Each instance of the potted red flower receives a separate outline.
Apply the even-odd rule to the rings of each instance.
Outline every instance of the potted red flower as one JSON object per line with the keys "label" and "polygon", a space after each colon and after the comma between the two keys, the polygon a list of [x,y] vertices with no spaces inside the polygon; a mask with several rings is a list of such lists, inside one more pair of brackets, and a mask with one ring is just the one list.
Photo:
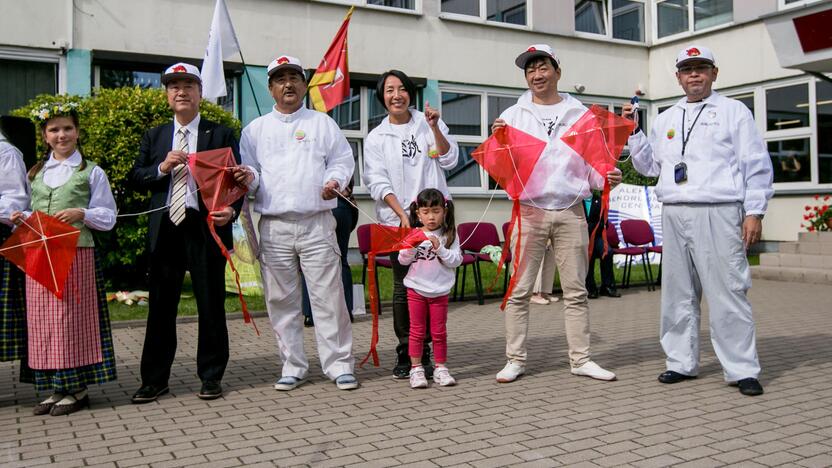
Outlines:
{"label": "potted red flower", "polygon": [[832,206],[830,206],[830,195],[825,195],[821,201],[821,195],[814,195],[815,205],[805,205],[805,213],[803,217],[806,223],[800,225],[806,228],[808,232],[823,231],[832,231]]}

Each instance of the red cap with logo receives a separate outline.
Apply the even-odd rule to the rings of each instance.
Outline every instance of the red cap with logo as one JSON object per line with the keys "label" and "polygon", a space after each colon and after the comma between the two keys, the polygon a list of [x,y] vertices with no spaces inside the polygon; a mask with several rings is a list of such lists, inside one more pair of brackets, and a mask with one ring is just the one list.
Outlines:
{"label": "red cap with logo", "polygon": [[690,45],[680,50],[677,55],[676,64],[676,68],[683,66],[683,64],[696,60],[697,61],[703,61],[711,64],[715,64],[715,59],[711,50],[707,47],[696,45]]}

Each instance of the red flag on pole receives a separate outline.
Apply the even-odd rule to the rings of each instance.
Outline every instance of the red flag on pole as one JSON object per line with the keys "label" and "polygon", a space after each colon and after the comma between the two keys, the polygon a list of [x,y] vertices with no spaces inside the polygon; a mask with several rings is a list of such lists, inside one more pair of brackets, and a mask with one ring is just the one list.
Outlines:
{"label": "red flag on pole", "polygon": [[355,7],[351,7],[346,16],[341,26],[308,85],[309,94],[315,109],[321,112],[329,112],[350,95],[350,86],[348,64],[347,41],[349,21]]}

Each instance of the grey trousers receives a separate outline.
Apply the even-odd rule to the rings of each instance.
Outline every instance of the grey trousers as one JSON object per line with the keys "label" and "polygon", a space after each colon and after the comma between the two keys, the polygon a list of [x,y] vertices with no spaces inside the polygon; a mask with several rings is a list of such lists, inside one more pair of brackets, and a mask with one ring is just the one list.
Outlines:
{"label": "grey trousers", "polygon": [[703,291],[709,307],[711,343],[722,366],[725,380],[731,382],[750,377],[757,378],[760,372],[755,340],[755,327],[747,291],[751,285],[750,271],[741,235],[744,213],[740,203],[721,204],[665,204],[662,209],[663,236],[663,265],[660,342],[666,355],[666,368],[686,375],[697,375],[699,370],[699,350],[700,306]]}

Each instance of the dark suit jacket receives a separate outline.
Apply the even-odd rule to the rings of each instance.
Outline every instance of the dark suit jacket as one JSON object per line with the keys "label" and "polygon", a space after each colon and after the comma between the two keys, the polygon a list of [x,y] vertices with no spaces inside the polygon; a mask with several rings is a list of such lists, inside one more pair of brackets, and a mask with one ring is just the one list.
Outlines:
{"label": "dark suit jacket", "polygon": [[[174,124],[171,122],[149,130],[143,135],[138,156],[130,173],[130,180],[140,189],[150,190],[151,194],[150,209],[156,209],[166,205],[170,183],[170,173],[158,179],[158,168],[171,150],[173,142]],[[239,145],[232,129],[201,118],[198,129],[197,152],[227,147],[231,147],[236,161],[240,163]],[[169,214],[165,209],[150,214],[149,237],[149,252],[153,253],[157,243],[161,222]],[[217,233],[228,250],[233,247],[232,222],[222,226],[216,226]],[[207,219],[208,211],[199,196],[200,215]],[[241,198],[231,206],[238,215],[244,200]]]}

